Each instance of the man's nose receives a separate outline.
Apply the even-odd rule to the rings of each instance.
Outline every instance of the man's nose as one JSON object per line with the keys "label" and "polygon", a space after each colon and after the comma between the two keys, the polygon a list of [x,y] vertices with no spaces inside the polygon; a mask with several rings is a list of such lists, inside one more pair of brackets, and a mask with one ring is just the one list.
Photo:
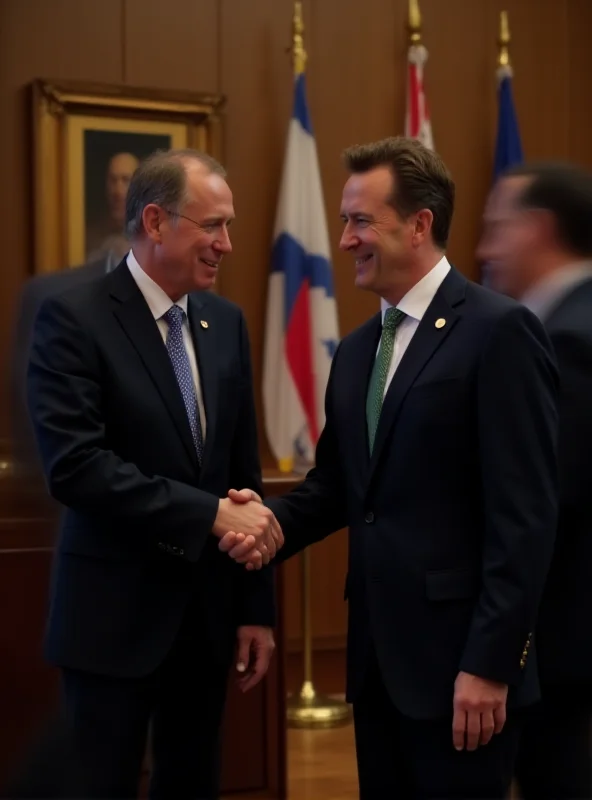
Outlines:
{"label": "man's nose", "polygon": [[230,239],[228,228],[224,226],[222,233],[216,240],[214,244],[215,249],[223,253],[228,253],[232,252],[232,245]]}
{"label": "man's nose", "polygon": [[345,228],[342,234],[339,244],[339,248],[344,251],[348,251],[354,249],[358,246],[360,242],[359,238],[353,234],[349,228],[349,222]]}

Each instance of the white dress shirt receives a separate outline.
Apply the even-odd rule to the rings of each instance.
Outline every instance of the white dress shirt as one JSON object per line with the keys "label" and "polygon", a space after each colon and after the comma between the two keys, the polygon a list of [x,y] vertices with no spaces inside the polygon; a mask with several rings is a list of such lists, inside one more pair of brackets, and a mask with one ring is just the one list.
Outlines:
{"label": "white dress shirt", "polygon": [[520,301],[543,321],[566,295],[580,283],[592,277],[592,263],[588,261],[582,261],[563,267],[552,272],[528,290]]}
{"label": "white dress shirt", "polygon": [[[158,327],[165,345],[169,324],[162,318],[174,304],[161,287],[146,274],[138,262],[131,249],[127,256],[127,265],[131,274],[148,305]],[[206,428],[205,410],[195,350],[188,321],[187,310],[188,298],[185,294],[175,303],[185,311],[182,329],[184,343],[188,356],[194,384],[200,417],[203,440],[205,444]]]}
{"label": "white dress shirt", "polygon": [[[396,307],[407,315],[396,329],[393,351],[384,391],[386,394],[396,370],[422,319],[440,286],[451,268],[445,255],[425,276],[406,293]],[[382,319],[383,323],[387,309],[392,306],[382,298],[381,303]]]}

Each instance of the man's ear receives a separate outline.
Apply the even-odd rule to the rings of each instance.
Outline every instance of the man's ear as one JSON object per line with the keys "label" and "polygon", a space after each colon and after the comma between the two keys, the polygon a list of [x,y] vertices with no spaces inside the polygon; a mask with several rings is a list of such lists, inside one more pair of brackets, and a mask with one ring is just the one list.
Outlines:
{"label": "man's ear", "polygon": [[423,209],[415,215],[414,229],[412,236],[412,242],[414,246],[418,246],[424,242],[430,236],[433,223],[433,213],[428,209]]}
{"label": "man's ear", "polygon": [[145,233],[151,240],[157,243],[160,243],[162,236],[161,232],[162,214],[162,210],[155,204],[147,204],[143,210],[142,215],[142,220]]}

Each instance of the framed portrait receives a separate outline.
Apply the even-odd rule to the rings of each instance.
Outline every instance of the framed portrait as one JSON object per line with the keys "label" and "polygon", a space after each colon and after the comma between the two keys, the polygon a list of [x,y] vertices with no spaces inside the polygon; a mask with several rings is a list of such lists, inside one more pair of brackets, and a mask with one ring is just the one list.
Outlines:
{"label": "framed portrait", "polygon": [[193,147],[222,160],[222,112],[225,99],[221,96],[167,92],[120,87],[37,80],[32,85],[33,109],[34,184],[33,193],[35,227],[34,246],[34,269],[38,274],[76,266],[104,257],[119,261],[129,248],[124,233],[125,197],[131,176],[141,160],[157,150]]}

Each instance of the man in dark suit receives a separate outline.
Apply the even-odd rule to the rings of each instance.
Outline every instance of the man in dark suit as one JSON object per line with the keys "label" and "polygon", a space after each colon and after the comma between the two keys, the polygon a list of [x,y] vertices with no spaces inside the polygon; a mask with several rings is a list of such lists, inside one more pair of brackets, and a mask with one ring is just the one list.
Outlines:
{"label": "man in dark suit", "polygon": [[559,516],[555,551],[543,597],[536,634],[542,700],[524,733],[517,765],[517,775],[524,800],[592,798],[592,627],[589,620],[592,596],[592,175],[566,165],[543,164],[519,166],[505,174],[493,189],[486,209],[484,231],[477,255],[486,262],[491,286],[520,300],[543,320],[556,353],[560,373]]}
{"label": "man in dark suit", "polygon": [[[326,395],[326,423],[318,445],[315,467],[292,493],[268,501],[287,537],[281,559],[345,526],[349,526],[349,565],[344,594],[349,600],[347,697],[353,704],[361,798],[503,798],[509,788],[523,710],[537,701],[538,688],[532,631],[552,549],[556,519],[556,370],[547,338],[538,319],[518,304],[468,281],[451,266],[444,255],[453,211],[454,184],[439,156],[414,140],[397,138],[347,150],[345,157],[350,174],[344,189],[341,210],[344,226],[340,247],[354,256],[356,285],[381,297],[382,311],[342,340],[334,358]],[[219,545],[240,561],[248,558],[249,536],[242,543],[231,533]]]}
{"label": "man in dark suit", "polygon": [[36,318],[28,375],[28,402],[47,483],[53,497],[66,507],[55,562],[46,646],[47,658],[62,669],[65,705],[71,730],[81,798],[135,798],[150,724],[153,768],[150,791],[153,798],[218,798],[219,737],[229,671],[236,642],[242,689],[247,690],[264,676],[273,647],[274,602],[270,569],[248,572],[219,551],[216,538],[238,526],[257,538],[260,560],[268,561],[282,539],[272,527],[272,512],[257,503],[238,505],[226,497],[229,487],[245,484],[259,493],[261,487],[249,346],[245,322],[239,308],[210,292],[223,256],[231,250],[228,227],[235,213],[222,166],[207,156],[193,151],[171,151],[150,156],[135,172],[128,193],[125,217],[132,250],[113,272],[45,300]]}

